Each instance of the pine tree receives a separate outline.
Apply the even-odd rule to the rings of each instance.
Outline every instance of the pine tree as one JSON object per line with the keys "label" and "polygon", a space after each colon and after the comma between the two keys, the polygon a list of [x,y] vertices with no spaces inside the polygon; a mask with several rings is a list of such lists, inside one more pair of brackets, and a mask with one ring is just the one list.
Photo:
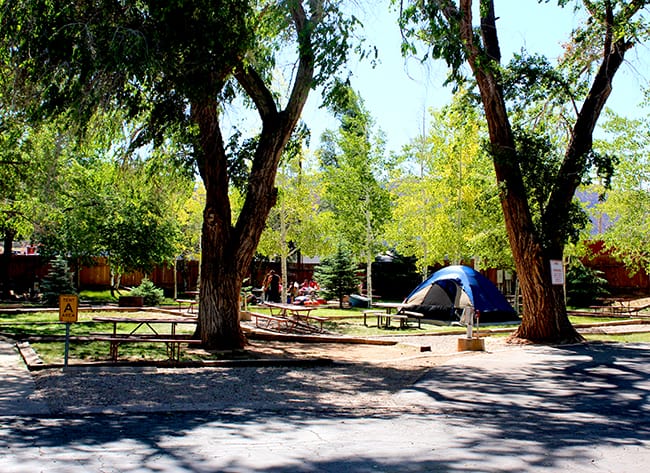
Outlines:
{"label": "pine tree", "polygon": [[41,288],[43,295],[43,301],[45,305],[50,307],[58,305],[59,295],[64,294],[77,294],[72,281],[72,274],[69,269],[66,259],[59,255],[51,262],[50,269],[42,281]]}
{"label": "pine tree", "polygon": [[340,308],[343,308],[343,298],[351,293],[356,291],[360,280],[356,273],[357,269],[350,252],[339,246],[336,254],[329,258],[325,258],[317,268],[315,272],[315,278],[327,298],[334,298],[338,299]]}

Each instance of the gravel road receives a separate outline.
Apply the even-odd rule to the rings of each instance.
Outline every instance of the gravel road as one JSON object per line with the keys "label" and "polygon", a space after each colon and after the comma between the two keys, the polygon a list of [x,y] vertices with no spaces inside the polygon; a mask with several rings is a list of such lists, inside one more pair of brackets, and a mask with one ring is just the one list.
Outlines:
{"label": "gravel road", "polygon": [[[290,408],[311,409],[350,409],[381,410],[394,408],[394,393],[410,386],[431,366],[452,362],[455,357],[481,356],[481,353],[456,353],[457,336],[413,337],[395,337],[400,343],[390,346],[378,345],[254,342],[249,349],[258,355],[281,358],[326,358],[335,362],[324,366],[296,367],[279,365],[259,367],[213,367],[191,368],[117,367],[70,368],[66,370],[45,370],[33,373],[36,384],[36,398],[47,403],[54,414],[70,413],[183,411],[243,408],[258,409]],[[503,338],[488,338],[486,340],[486,351],[517,349],[505,345]]]}

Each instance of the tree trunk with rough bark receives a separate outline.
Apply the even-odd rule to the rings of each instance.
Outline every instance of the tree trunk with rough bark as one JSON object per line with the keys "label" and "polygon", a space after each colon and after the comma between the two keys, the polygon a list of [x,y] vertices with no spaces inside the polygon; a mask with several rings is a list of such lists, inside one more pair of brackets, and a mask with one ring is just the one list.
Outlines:
{"label": "tree trunk with rough bark", "polygon": [[239,298],[243,280],[248,271],[271,209],[275,205],[278,193],[275,187],[275,178],[282,153],[298,121],[312,85],[314,76],[314,55],[311,36],[315,22],[320,21],[322,13],[319,1],[313,4],[312,16],[308,17],[300,2],[292,4],[291,11],[300,44],[299,62],[289,99],[284,110],[279,110],[273,95],[253,68],[241,65],[234,72],[234,76],[255,105],[262,121],[262,128],[250,171],[244,203],[236,222],[232,222],[232,214],[229,197],[228,161],[219,122],[219,105],[214,98],[217,94],[207,96],[190,104],[192,121],[197,125],[200,150],[197,157],[197,164],[206,189],[202,244],[201,278],[198,322],[195,337],[199,337],[207,349],[236,349],[245,346],[246,340],[239,324]]}
{"label": "tree trunk with rough bark", "polygon": [[536,342],[567,343],[583,340],[568,320],[562,287],[552,284],[550,263],[552,259],[562,260],[566,236],[560,223],[568,218],[571,202],[588,166],[588,155],[592,149],[592,137],[598,119],[611,92],[613,79],[633,41],[615,33],[617,24],[627,21],[644,6],[645,2],[634,2],[626,9],[616,13],[608,2],[602,6],[604,15],[600,20],[604,27],[602,59],[589,91],[577,115],[563,160],[553,182],[552,190],[541,216],[542,235],[534,228],[528,204],[519,161],[500,83],[498,68],[484,65],[492,61],[500,63],[500,55],[493,1],[488,1],[481,15],[481,30],[484,49],[482,53],[474,42],[471,26],[471,0],[462,0],[461,32],[467,48],[469,63],[479,86],[488,124],[497,180],[502,190],[502,204],[505,221],[523,297],[523,316],[522,323],[512,338]]}
{"label": "tree trunk with rough bark", "polygon": [[4,235],[3,241],[4,247],[3,253],[0,257],[0,281],[2,281],[2,298],[9,299],[9,292],[12,287],[10,287],[10,279],[9,281],[13,245],[15,233],[12,229],[6,229]]}
{"label": "tree trunk with rough bark", "polygon": [[[566,186],[569,170],[579,168],[585,149],[580,153],[568,151],[564,163],[557,177],[558,184],[550,200],[555,203],[553,221],[543,229],[551,236],[552,244],[545,248],[540,235],[534,225],[520,166],[520,158],[516,153],[515,139],[510,122],[498,70],[494,65],[500,63],[501,55],[498,40],[493,1],[488,1],[481,13],[482,46],[476,43],[472,23],[472,0],[462,0],[460,4],[460,15],[450,9],[446,13],[450,19],[459,19],[460,33],[466,49],[468,62],[477,81],[487,121],[496,176],[501,192],[501,200],[505,223],[523,296],[522,323],[510,339],[547,343],[566,343],[584,340],[569,322],[561,286],[552,286],[550,259],[562,259],[564,237],[557,222],[568,217],[570,203],[581,177],[570,176],[572,185]],[[586,151],[590,150],[592,128],[576,125],[578,134],[572,137],[588,144]],[[591,109],[594,126],[600,110]],[[576,149],[570,145],[569,150]]]}

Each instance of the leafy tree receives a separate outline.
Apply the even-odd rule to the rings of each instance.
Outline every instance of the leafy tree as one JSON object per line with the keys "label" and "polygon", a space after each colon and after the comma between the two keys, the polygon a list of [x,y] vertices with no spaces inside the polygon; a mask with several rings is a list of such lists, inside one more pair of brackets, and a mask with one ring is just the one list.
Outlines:
{"label": "leafy tree", "polygon": [[[493,160],[507,232],[523,296],[523,321],[513,337],[538,342],[570,342],[583,339],[568,322],[562,286],[552,286],[549,260],[563,258],[563,249],[573,230],[574,194],[593,166],[609,164],[592,150],[593,131],[612,89],[612,81],[629,50],[636,44],[647,39],[647,28],[637,18],[648,2],[637,0],[625,1],[583,2],[589,20],[575,30],[559,67],[552,67],[545,58],[521,53],[507,66],[502,65],[494,0],[480,1],[480,8],[474,9],[472,0],[413,2],[402,0],[401,24],[407,37],[423,39],[429,46],[431,57],[445,60],[452,70],[448,82],[461,83],[465,81],[463,63],[468,65],[481,97],[489,134],[489,150]],[[564,152],[557,163],[536,159],[536,163],[544,164],[544,184],[535,188],[544,194],[534,194],[525,176],[526,170],[535,167],[529,161],[529,138],[533,138],[533,151],[541,150],[536,121],[528,122],[528,129],[516,121],[520,112],[532,104],[547,104],[538,108],[542,115],[562,111],[566,130]],[[404,50],[414,52],[412,42],[404,45]],[[572,2],[559,0],[562,7]],[[473,23],[477,12],[479,24]]]}
{"label": "leafy tree", "polygon": [[323,146],[319,155],[325,180],[324,206],[331,211],[334,217],[338,234],[354,251],[359,253],[366,266],[366,286],[368,295],[372,296],[372,264],[382,245],[383,227],[390,217],[390,193],[380,184],[379,177],[387,165],[383,155],[383,140],[381,136],[373,137],[373,122],[360,97],[349,85],[339,82],[328,106],[341,123],[337,132],[327,131],[323,136]]}
{"label": "leafy tree", "polygon": [[319,189],[321,184],[319,177],[309,168],[302,143],[308,140],[306,129],[300,127],[286,150],[276,178],[276,184],[278,188],[278,200],[276,206],[271,210],[265,231],[262,235],[257,253],[270,258],[279,257],[281,265],[282,289],[281,300],[287,300],[287,290],[294,281],[288,281],[288,262],[300,252],[302,255],[313,256],[330,253],[331,240],[326,237],[328,225],[324,221],[326,217],[320,210],[321,193]]}
{"label": "leafy tree", "polygon": [[634,273],[642,269],[650,273],[650,252],[648,246],[650,239],[650,217],[648,213],[650,202],[650,124],[648,119],[627,119],[610,115],[604,127],[606,136],[612,138],[607,142],[600,140],[595,144],[605,152],[615,155],[620,158],[616,173],[612,179],[610,191],[599,182],[587,188],[603,197],[592,210],[600,221],[606,220],[605,225],[598,228],[599,234],[610,254],[624,262],[629,271]]}
{"label": "leafy tree", "polygon": [[50,180],[60,164],[62,146],[66,139],[65,133],[53,122],[43,124],[37,127],[30,127],[3,102],[8,97],[2,94],[0,106],[0,234],[3,240],[4,253],[0,259],[0,279],[3,283],[2,288],[6,296],[11,286],[8,270],[14,241],[21,239],[31,239],[35,228],[38,222],[37,218],[40,202],[51,200],[54,190]]}
{"label": "leafy tree", "polygon": [[[201,182],[195,182],[194,189],[190,197],[183,201],[181,198],[178,202],[182,205],[177,209],[177,217],[180,233],[177,243],[176,255],[184,262],[191,260],[200,260],[201,248],[200,244],[203,213],[202,211],[205,204],[205,189]],[[178,258],[174,258],[174,299],[178,294],[177,279],[176,275]],[[185,286],[185,290],[192,289]]]}
{"label": "leafy tree", "polygon": [[427,278],[427,267],[451,261],[457,264],[477,257],[482,263],[503,267],[512,267],[511,258],[499,205],[497,188],[490,174],[491,161],[480,145],[483,136],[479,113],[464,91],[455,95],[451,105],[431,114],[432,121],[426,134],[417,138],[403,150],[391,186],[395,195],[394,217],[388,225],[387,238],[399,252],[416,256],[422,277]]}
{"label": "leafy tree", "polygon": [[[98,108],[123,108],[130,118],[143,117],[136,141],[157,146],[173,135],[198,170],[206,189],[202,242],[200,306],[197,334],[208,348],[239,348],[246,342],[239,323],[239,293],[271,208],[276,204],[275,177],[281,154],[299,118],[310,89],[326,83],[346,60],[356,20],[342,15],[339,3],[320,0],[282,2],[229,0],[221,1],[199,0],[122,2],[82,0],[55,6],[50,0],[5,1],[0,12],[0,38],[12,70],[21,71],[15,83],[27,94],[36,95],[32,108],[37,114],[71,112],[81,123]],[[231,155],[221,127],[224,110],[241,98],[257,110],[262,125],[251,154]],[[295,67],[290,68],[287,95],[273,91],[272,74],[285,59],[295,59]],[[228,189],[237,177],[246,199],[237,220],[233,221]]]}
{"label": "leafy tree", "polygon": [[343,308],[344,297],[356,291],[359,283],[359,279],[356,274],[356,267],[351,252],[339,246],[336,253],[329,257],[324,258],[322,262],[318,265],[315,271],[314,277],[326,298],[330,298],[335,297],[339,302],[339,308]]}
{"label": "leafy tree", "polygon": [[594,304],[597,298],[605,296],[609,294],[608,290],[606,289],[607,281],[603,276],[602,272],[585,266],[580,260],[573,258],[568,266],[566,278],[567,302],[572,305],[583,307]]}
{"label": "leafy tree", "polygon": [[111,270],[112,290],[118,289],[121,274],[135,270],[150,271],[154,265],[169,261],[177,255],[177,242],[180,238],[177,217],[179,211],[177,202],[183,202],[189,194],[192,182],[189,173],[170,162],[172,152],[161,147],[149,159],[144,160],[136,153],[129,152],[128,137],[123,137],[124,122],[114,117],[94,117],[95,122],[89,125],[83,146],[71,146],[65,152],[65,160],[52,176],[52,185],[56,190],[48,200],[42,202],[39,229],[34,237],[40,242],[43,254],[66,254],[74,260],[78,269],[84,264],[92,264],[98,255],[107,256]]}

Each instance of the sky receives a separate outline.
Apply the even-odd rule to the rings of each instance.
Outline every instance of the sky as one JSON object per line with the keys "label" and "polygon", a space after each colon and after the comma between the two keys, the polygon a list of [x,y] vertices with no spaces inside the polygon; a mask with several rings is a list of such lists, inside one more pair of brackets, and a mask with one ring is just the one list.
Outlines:
{"label": "sky", "polygon": [[[451,89],[442,86],[447,72],[446,64],[430,61],[423,66],[417,58],[403,59],[400,52],[400,33],[396,23],[396,12],[389,12],[389,0],[374,0],[374,8],[362,10],[358,15],[365,26],[364,34],[368,42],[377,46],[381,62],[374,70],[368,61],[352,65],[352,87],[359,92],[378,127],[387,135],[387,151],[398,151],[411,140],[422,133],[423,124],[428,120],[428,110],[440,108],[449,103],[451,98]],[[553,2],[539,4],[537,0],[495,0],[499,39],[502,51],[502,63],[508,62],[513,54],[524,48],[530,53],[543,53],[551,59],[557,58],[562,52],[561,43],[568,38],[574,26],[578,24],[579,19],[570,8],[561,9]],[[640,45],[626,54],[626,62],[618,72],[613,85],[613,91],[606,105],[619,114],[632,118],[648,114],[641,106],[642,90],[648,87],[650,76],[650,45]],[[324,130],[337,128],[337,123],[324,109],[320,109],[321,97],[316,93],[312,93],[307,102],[303,118],[312,131],[311,149],[315,149]]]}

